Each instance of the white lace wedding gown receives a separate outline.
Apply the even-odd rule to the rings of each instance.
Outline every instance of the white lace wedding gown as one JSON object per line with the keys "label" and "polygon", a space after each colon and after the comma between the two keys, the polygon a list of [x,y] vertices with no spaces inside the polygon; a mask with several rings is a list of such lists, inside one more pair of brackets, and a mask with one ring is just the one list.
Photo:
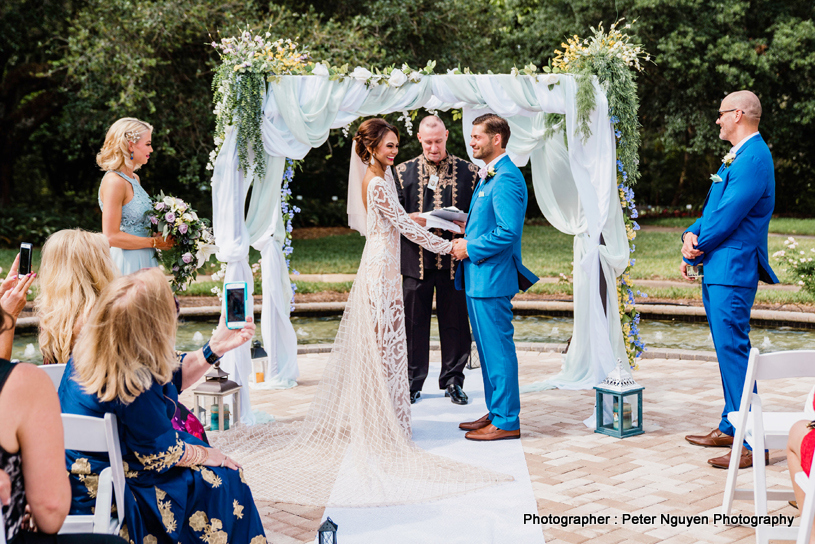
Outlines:
{"label": "white lace wedding gown", "polygon": [[242,464],[245,476],[256,499],[322,506],[368,506],[420,502],[461,493],[513,478],[424,452],[411,441],[411,423],[403,300],[400,270],[400,234],[433,252],[449,253],[452,244],[426,231],[409,218],[399,203],[392,176],[373,178],[367,191],[367,240],[358,270],[324,374],[304,422],[291,424],[271,424],[236,428],[215,438],[213,444]]}

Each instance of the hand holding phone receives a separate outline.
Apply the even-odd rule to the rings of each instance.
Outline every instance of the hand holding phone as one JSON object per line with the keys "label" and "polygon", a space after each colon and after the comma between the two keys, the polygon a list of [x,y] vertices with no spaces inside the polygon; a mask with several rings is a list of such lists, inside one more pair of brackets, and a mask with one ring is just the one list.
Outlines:
{"label": "hand holding phone", "polygon": [[246,282],[227,282],[224,286],[224,298],[226,321],[226,325],[228,329],[241,329],[245,327],[247,322],[247,314],[246,310],[248,294],[248,288]]}
{"label": "hand holding phone", "polygon": [[21,278],[27,275],[31,272],[32,257],[33,249],[32,244],[28,243],[21,243],[19,255],[18,276]]}

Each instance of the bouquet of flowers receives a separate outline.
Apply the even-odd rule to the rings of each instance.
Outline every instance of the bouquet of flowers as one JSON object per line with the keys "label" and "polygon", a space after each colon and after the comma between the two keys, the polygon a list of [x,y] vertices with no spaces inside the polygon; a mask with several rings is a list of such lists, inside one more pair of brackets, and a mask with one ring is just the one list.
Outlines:
{"label": "bouquet of flowers", "polygon": [[173,278],[171,284],[174,291],[185,291],[189,283],[197,277],[198,270],[217,249],[208,220],[199,218],[193,209],[181,199],[165,195],[161,192],[153,198],[153,206],[144,214],[149,220],[153,234],[159,233],[164,237],[171,236],[175,242],[171,249],[157,252],[159,261],[166,271],[171,271]]}

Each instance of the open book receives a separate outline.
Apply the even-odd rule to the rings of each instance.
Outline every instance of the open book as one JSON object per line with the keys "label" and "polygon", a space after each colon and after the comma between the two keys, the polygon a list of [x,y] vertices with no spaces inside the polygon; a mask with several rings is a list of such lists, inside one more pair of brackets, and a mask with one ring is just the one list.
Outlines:
{"label": "open book", "polygon": [[420,214],[426,221],[426,228],[430,229],[437,228],[460,234],[463,231],[452,221],[459,221],[466,222],[467,218],[467,213],[462,212],[456,208],[452,207],[443,208]]}

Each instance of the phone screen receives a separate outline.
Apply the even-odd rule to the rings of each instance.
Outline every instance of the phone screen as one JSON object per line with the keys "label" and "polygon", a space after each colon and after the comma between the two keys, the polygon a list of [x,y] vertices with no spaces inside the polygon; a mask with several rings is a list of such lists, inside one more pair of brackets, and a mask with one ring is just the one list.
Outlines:
{"label": "phone screen", "polygon": [[18,271],[18,275],[22,276],[31,273],[32,249],[31,244],[23,244],[20,248],[20,258]]}
{"label": "phone screen", "polygon": [[245,299],[244,288],[240,287],[241,288],[231,288],[227,289],[226,294],[227,299],[226,303],[227,307],[227,322],[243,322],[246,320],[245,309]]}

